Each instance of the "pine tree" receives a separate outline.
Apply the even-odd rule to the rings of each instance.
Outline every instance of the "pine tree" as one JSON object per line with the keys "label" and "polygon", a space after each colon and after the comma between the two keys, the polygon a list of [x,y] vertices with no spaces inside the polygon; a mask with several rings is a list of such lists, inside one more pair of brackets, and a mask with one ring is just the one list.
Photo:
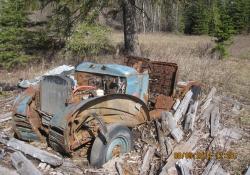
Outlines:
{"label": "pine tree", "polygon": [[1,11],[0,20],[0,51],[1,49],[0,56],[0,65],[8,68],[18,64],[21,63],[25,62],[29,60],[29,58],[24,52],[24,48],[23,46],[25,38],[25,24],[27,20],[26,17],[24,0],[2,0],[0,1],[1,5],[0,10]]}
{"label": "pine tree", "polygon": [[213,51],[215,51],[219,52],[220,56],[220,58],[223,58],[227,56],[228,55],[226,47],[229,43],[228,42],[231,38],[234,33],[235,33],[232,20],[230,16],[228,14],[228,9],[226,4],[220,1],[218,1],[218,6],[220,13],[219,17],[220,16],[219,21],[215,27],[213,36],[217,37],[216,38],[216,42],[217,44]]}
{"label": "pine tree", "polygon": [[227,0],[226,7],[228,16],[231,18],[233,25],[233,27],[236,33],[240,33],[246,29],[247,25],[247,8],[246,10],[247,5],[247,1],[245,0],[229,0],[228,2]]}
{"label": "pine tree", "polygon": [[218,29],[222,24],[220,17],[221,17],[220,13],[220,9],[218,7],[217,0],[212,0],[210,5],[210,9],[209,14],[210,14],[209,19],[209,34],[210,36],[214,36],[216,32]]}
{"label": "pine tree", "polygon": [[185,18],[186,19],[185,22],[186,25],[185,30],[186,33],[196,34],[200,35],[201,34],[208,34],[209,30],[209,12],[205,0],[196,0],[198,1],[193,1],[186,7]]}

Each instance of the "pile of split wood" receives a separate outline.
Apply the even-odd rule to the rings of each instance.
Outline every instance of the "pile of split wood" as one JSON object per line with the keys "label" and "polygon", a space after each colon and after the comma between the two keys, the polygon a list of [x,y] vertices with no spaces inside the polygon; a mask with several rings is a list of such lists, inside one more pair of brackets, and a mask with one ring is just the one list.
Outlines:
{"label": "pile of split wood", "polygon": [[[187,92],[184,98],[176,102],[173,108],[172,112],[166,112],[162,113],[161,119],[144,124],[133,129],[135,140],[134,147],[136,148],[131,152],[109,161],[100,169],[95,169],[88,166],[79,165],[75,163],[74,158],[71,159],[62,157],[48,148],[42,149],[14,138],[7,134],[2,132],[0,138],[1,147],[0,160],[9,155],[11,162],[16,171],[3,167],[0,163],[0,174],[16,174],[17,171],[20,175],[54,174],[52,175],[70,174],[117,174],[121,175],[130,174],[150,175],[157,174],[165,175],[166,174],[183,174],[181,175],[198,174],[211,175],[217,173],[222,174],[228,174],[222,167],[219,160],[214,156],[197,161],[197,157],[189,155],[196,155],[197,151],[204,150],[214,152],[219,150],[224,152],[228,150],[230,146],[230,139],[239,140],[242,134],[228,128],[224,128],[220,121],[220,98],[215,95],[217,89],[213,88],[207,96],[207,97],[200,101],[192,101],[192,91]],[[0,117],[0,123],[10,120],[10,114],[7,113],[5,117]],[[200,144],[202,139],[206,139],[206,144]]]}

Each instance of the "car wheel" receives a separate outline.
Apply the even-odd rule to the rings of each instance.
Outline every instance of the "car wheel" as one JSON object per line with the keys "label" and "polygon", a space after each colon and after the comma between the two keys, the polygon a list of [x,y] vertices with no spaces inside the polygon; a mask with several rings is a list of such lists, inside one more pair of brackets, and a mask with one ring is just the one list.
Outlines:
{"label": "car wheel", "polygon": [[103,137],[100,136],[96,137],[96,138],[92,146],[90,157],[90,164],[95,167],[100,167],[106,162],[114,157],[117,157],[123,154],[132,150],[133,145],[133,141],[132,134],[130,130],[130,129],[125,126],[119,125],[117,124],[107,125],[107,142],[103,141]]}

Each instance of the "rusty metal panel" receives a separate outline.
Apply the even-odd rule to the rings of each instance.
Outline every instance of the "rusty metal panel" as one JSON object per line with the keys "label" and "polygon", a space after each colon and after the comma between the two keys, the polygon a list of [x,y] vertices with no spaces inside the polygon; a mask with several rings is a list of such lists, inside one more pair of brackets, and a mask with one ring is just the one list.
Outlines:
{"label": "rusty metal panel", "polygon": [[145,71],[148,71],[150,80],[149,87],[150,96],[155,95],[163,94],[164,95],[169,96],[173,95],[175,85],[176,85],[177,78],[178,68],[177,64],[173,63],[154,61],[150,61],[150,60],[146,58],[136,57],[128,56],[130,57],[126,57],[125,62],[126,65],[138,69],[137,71],[141,73]]}
{"label": "rusty metal panel", "polygon": [[172,107],[174,103],[173,97],[161,95],[160,95],[156,98],[156,102],[155,107],[157,109],[165,109],[163,110],[169,111]]}
{"label": "rusty metal panel", "polygon": [[153,81],[150,84],[150,93],[157,93],[162,94],[167,96],[171,96],[173,94],[177,79],[177,74],[178,68],[177,64],[173,63],[170,63],[153,61],[153,62],[150,63],[150,73],[149,71],[151,81]]}
{"label": "rusty metal panel", "polygon": [[54,75],[50,76],[45,76],[41,82],[40,85],[40,96],[41,110],[49,114],[54,114],[62,110],[66,107],[66,100],[69,99],[72,91],[73,85],[73,83],[71,79],[67,77],[59,75]]}

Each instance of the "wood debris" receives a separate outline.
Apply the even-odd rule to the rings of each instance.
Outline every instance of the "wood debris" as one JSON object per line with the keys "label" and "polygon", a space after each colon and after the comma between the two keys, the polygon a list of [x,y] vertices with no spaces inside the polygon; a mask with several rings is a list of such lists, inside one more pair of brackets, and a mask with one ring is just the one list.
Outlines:
{"label": "wood debris", "polygon": [[13,152],[11,156],[11,160],[13,165],[17,170],[17,172],[21,175],[42,175],[42,173],[34,166],[32,162],[28,159],[20,152]]}
{"label": "wood debris", "polygon": [[5,122],[12,119],[11,116],[12,116],[12,112],[8,112],[8,113],[0,115],[0,123]]}
{"label": "wood debris", "polygon": [[22,152],[35,158],[54,166],[58,166],[62,164],[63,163],[63,159],[62,158],[58,156],[48,152],[40,149],[24,142],[16,139],[15,138],[11,138],[8,140],[2,135],[0,135],[0,142],[7,145],[7,146],[11,148]]}

